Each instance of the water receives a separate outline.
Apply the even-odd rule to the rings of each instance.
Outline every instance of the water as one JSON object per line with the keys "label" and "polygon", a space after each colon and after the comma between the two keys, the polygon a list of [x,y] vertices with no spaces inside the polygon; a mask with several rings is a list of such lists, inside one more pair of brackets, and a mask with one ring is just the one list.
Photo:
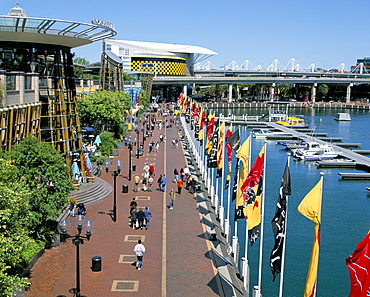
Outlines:
{"label": "water", "polygon": [[[312,248],[314,223],[299,213],[297,207],[306,194],[316,185],[320,178],[320,172],[324,172],[321,235],[321,243],[317,284],[317,296],[348,296],[350,291],[349,274],[344,260],[355,250],[356,246],[365,236],[370,228],[370,198],[365,187],[369,185],[370,181],[342,181],[337,172],[351,172],[355,169],[317,169],[313,162],[296,162],[292,158],[290,164],[292,188],[292,194],[289,198],[288,209],[286,251],[283,296],[302,296],[304,289]],[[278,296],[280,279],[279,275],[273,283],[269,263],[269,258],[273,244],[271,221],[274,215],[282,176],[287,158],[287,151],[273,141],[267,141],[266,152],[266,172],[264,237],[263,244],[262,293],[264,297]],[[305,119],[305,123],[315,128],[315,132],[327,132],[329,137],[342,137],[344,142],[362,143],[361,149],[370,149],[369,127],[369,111],[334,109],[314,109],[302,108],[289,110],[291,115],[302,115]],[[248,246],[248,259],[250,266],[250,287],[257,285],[258,279],[259,240],[252,247]],[[241,247],[240,255],[244,257],[245,227],[244,221],[240,220],[238,224],[238,236]],[[221,110],[221,114],[260,114],[265,113],[266,109],[247,110]],[[264,140],[252,139],[252,159],[253,163],[264,143]],[[337,112],[350,112],[352,122],[338,122],[333,119]],[[241,143],[249,136],[250,130],[240,126]],[[228,204],[225,191],[224,207]],[[231,224],[233,229],[233,214],[231,214]],[[232,213],[235,206],[232,204]]]}

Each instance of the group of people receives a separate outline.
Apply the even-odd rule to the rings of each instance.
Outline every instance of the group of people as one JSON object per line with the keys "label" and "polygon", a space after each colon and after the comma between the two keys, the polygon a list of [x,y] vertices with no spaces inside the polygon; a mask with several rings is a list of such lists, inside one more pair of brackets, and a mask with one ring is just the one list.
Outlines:
{"label": "group of people", "polygon": [[178,194],[181,194],[184,183],[185,183],[185,187],[191,194],[195,193],[196,187],[196,181],[190,173],[189,169],[190,168],[186,167],[185,168],[181,168],[179,172],[175,167],[174,172],[174,178],[173,182],[177,184],[177,189]]}
{"label": "group of people", "polygon": [[152,214],[147,205],[144,210],[143,206],[138,208],[136,201],[134,197],[130,204],[130,224],[131,228],[143,230],[144,226],[146,230],[148,230],[152,216]]}

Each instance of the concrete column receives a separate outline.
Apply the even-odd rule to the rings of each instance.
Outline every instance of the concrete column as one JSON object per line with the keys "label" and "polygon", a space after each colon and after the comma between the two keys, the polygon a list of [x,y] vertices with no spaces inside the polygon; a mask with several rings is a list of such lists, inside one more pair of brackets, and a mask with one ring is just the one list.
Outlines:
{"label": "concrete column", "polygon": [[274,95],[276,84],[277,83],[272,83],[270,87],[270,94],[269,98],[272,102],[274,99],[274,97],[275,93]]}
{"label": "concrete column", "polygon": [[232,84],[229,84],[228,87],[228,102],[231,103],[232,101]]}
{"label": "concrete column", "polygon": [[353,83],[351,83],[347,86],[346,97],[346,103],[349,103],[351,98],[351,88],[353,85]]}
{"label": "concrete column", "polygon": [[315,103],[317,90],[317,83],[314,83],[312,88],[311,95],[311,102],[314,103]]}
{"label": "concrete column", "polygon": [[241,99],[240,88],[238,84],[236,84],[236,97],[237,99]]}
{"label": "concrete column", "polygon": [[183,88],[183,92],[184,96],[187,96],[187,85],[184,85]]}

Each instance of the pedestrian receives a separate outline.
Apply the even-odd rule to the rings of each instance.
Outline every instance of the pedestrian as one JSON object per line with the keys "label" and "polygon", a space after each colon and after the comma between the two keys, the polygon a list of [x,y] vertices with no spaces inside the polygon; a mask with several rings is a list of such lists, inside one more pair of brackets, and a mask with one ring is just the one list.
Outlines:
{"label": "pedestrian", "polygon": [[183,181],[180,179],[177,180],[178,194],[181,194],[182,189],[183,185]]}
{"label": "pedestrian", "polygon": [[70,213],[69,215],[73,217],[75,216],[75,212],[74,214],[77,204],[77,202],[74,195],[72,195],[69,200],[70,204],[69,209]]}
{"label": "pedestrian", "polygon": [[142,208],[139,208],[139,212],[138,210],[137,215],[138,224],[137,228],[142,230],[143,229],[145,216],[144,212]]}
{"label": "pedestrian", "polygon": [[144,176],[142,180],[143,191],[146,191],[147,189],[147,178]]}
{"label": "pedestrian", "polygon": [[136,226],[137,220],[137,216],[136,205],[135,207],[131,209],[130,213],[131,217],[131,227],[132,229],[136,229],[137,228]]}
{"label": "pedestrian", "polygon": [[145,163],[145,166],[143,167],[144,173],[147,172],[149,172],[149,168],[150,168],[148,163]]}
{"label": "pedestrian", "polygon": [[144,211],[145,221],[145,227],[147,231],[148,229],[152,215],[151,211],[150,211],[148,206],[146,206]]}
{"label": "pedestrian", "polygon": [[175,167],[174,172],[174,182],[176,182],[179,178],[179,173],[177,169]]}
{"label": "pedestrian", "polygon": [[165,174],[163,174],[162,179],[161,188],[163,193],[165,191],[165,187],[167,182]]}
{"label": "pedestrian", "polygon": [[188,167],[184,167],[184,171],[185,177],[189,176],[190,174],[189,168]]}
{"label": "pedestrian", "polygon": [[158,185],[158,190],[161,191],[162,189],[162,175],[161,173],[157,181]]}
{"label": "pedestrian", "polygon": [[192,177],[189,175],[187,177],[186,175],[185,182],[186,180],[186,184],[185,188],[188,190],[189,190],[191,182]]}
{"label": "pedestrian", "polygon": [[153,177],[151,175],[148,179],[148,192],[152,192]]}
{"label": "pedestrian", "polygon": [[184,174],[184,170],[182,167],[180,170],[180,178],[184,183],[185,172]]}
{"label": "pedestrian", "polygon": [[157,154],[159,150],[159,144],[160,143],[156,142],[156,148],[155,146],[156,149]]}
{"label": "pedestrian", "polygon": [[175,195],[175,193],[173,189],[171,189],[171,191],[169,193],[169,208],[172,209],[173,209],[174,205]]}
{"label": "pedestrian", "polygon": [[139,270],[141,269],[143,260],[143,256],[146,251],[146,250],[140,239],[139,238],[138,243],[134,248],[134,252],[136,255],[137,256],[136,269]]}
{"label": "pedestrian", "polygon": [[159,138],[160,142],[163,142],[163,135],[161,134],[160,133]]}
{"label": "pedestrian", "polygon": [[135,201],[135,197],[133,197],[133,199],[130,203],[130,214],[131,212],[132,209],[137,207],[137,202]]}
{"label": "pedestrian", "polygon": [[177,137],[175,140],[175,146],[177,149],[179,144],[179,140]]}
{"label": "pedestrian", "polygon": [[138,192],[138,186],[140,182],[140,178],[139,175],[136,174],[134,178],[134,190],[132,191],[137,192]]}
{"label": "pedestrian", "polygon": [[154,174],[155,168],[153,164],[150,164],[149,169],[149,176],[154,176]]}
{"label": "pedestrian", "polygon": [[195,193],[196,191],[196,183],[197,183],[195,179],[192,177],[191,181],[191,185],[190,187],[191,191],[190,189],[191,194]]}
{"label": "pedestrian", "polygon": [[172,144],[171,148],[175,148],[176,144],[175,139],[172,139]]}

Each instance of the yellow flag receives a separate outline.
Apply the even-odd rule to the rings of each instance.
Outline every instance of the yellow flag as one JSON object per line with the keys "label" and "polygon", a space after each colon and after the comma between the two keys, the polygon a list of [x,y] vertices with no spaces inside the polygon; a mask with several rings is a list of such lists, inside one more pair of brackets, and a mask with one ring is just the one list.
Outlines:
{"label": "yellow flag", "polygon": [[311,257],[307,275],[305,289],[304,293],[304,297],[314,297],[316,292],[317,275],[320,245],[320,231],[321,213],[322,191],[322,182],[323,178],[321,177],[320,181],[317,184],[305,197],[301,202],[298,207],[298,211],[303,215],[315,222],[314,231],[314,241],[313,241]]}
{"label": "yellow flag", "polygon": [[250,135],[244,142],[236,155],[237,159],[238,157],[242,162],[242,168],[240,172],[238,183],[238,186],[236,200],[236,209],[239,209],[239,207],[243,207],[244,202],[243,195],[241,190],[241,186],[243,183],[248,174],[249,170],[250,154],[250,146],[251,144]]}
{"label": "yellow flag", "polygon": [[319,182],[316,185],[304,198],[301,202],[298,207],[298,211],[303,215],[310,219],[316,223],[320,223],[321,221],[321,212],[322,190],[322,177]]}
{"label": "yellow flag", "polygon": [[217,149],[217,166],[218,170],[221,170],[223,167],[223,158],[224,140],[225,126],[225,122],[223,121],[220,126],[219,129],[219,135]]}

